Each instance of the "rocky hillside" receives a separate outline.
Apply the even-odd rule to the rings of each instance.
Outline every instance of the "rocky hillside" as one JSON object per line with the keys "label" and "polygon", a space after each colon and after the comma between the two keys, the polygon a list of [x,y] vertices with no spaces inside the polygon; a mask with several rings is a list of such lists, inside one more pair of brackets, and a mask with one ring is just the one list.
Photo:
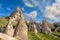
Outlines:
{"label": "rocky hillside", "polygon": [[[33,32],[29,31],[28,34],[28,36],[29,40],[58,40],[56,39],[60,40],[58,38],[54,38],[56,37],[50,35],[50,36],[43,33],[39,33],[35,34]],[[7,22],[8,19],[6,17],[2,17],[1,19],[0,17],[0,27],[5,27],[3,26],[7,25],[8,20]],[[54,34],[55,35],[60,37],[60,32],[53,32]],[[17,24],[13,23],[13,27],[14,26]]]}
{"label": "rocky hillside", "polygon": [[[13,11],[11,15],[8,17],[4,17],[0,18],[0,38],[3,40],[9,40],[7,39],[12,40],[60,40],[60,33],[58,29],[60,29],[60,27],[54,28],[53,27],[55,26],[53,24],[49,23],[47,23],[49,22],[44,19],[41,24],[39,24],[33,21],[35,20],[32,19],[32,17],[28,23],[25,19],[24,21],[24,17],[19,7],[17,7],[15,11]],[[54,31],[51,30],[53,29]]]}

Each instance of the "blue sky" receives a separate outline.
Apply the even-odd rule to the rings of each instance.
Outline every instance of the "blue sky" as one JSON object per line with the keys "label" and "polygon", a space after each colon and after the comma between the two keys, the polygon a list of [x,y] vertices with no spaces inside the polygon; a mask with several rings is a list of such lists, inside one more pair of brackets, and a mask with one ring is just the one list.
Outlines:
{"label": "blue sky", "polygon": [[[43,20],[43,16],[45,16],[47,20],[48,19],[48,20],[53,20],[56,21],[57,19],[51,19],[54,16],[52,15],[52,17],[50,18],[50,12],[48,16],[46,16],[46,14],[48,14],[48,13],[45,12],[50,9],[47,8],[52,7],[53,4],[55,3],[58,4],[58,1],[60,1],[58,0],[58,1],[55,0],[0,0],[0,17],[2,17],[2,16],[9,16],[16,9],[17,6],[19,6],[22,11],[22,12],[24,16],[29,18],[31,16],[34,19],[34,21],[36,21],[39,22]],[[28,15],[26,16],[26,15]],[[45,10],[46,10],[46,11]],[[49,11],[48,12],[49,12]],[[44,15],[45,14],[45,15]],[[49,16],[49,17],[48,17]]]}

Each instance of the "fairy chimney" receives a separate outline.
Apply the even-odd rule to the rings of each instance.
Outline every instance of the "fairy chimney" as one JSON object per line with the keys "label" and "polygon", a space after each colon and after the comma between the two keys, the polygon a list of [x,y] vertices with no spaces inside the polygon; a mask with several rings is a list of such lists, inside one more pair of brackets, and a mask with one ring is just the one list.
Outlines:
{"label": "fairy chimney", "polygon": [[6,27],[4,31],[4,33],[10,36],[13,36],[14,30],[11,22],[13,22],[11,20],[13,19],[10,18]]}
{"label": "fairy chimney", "polygon": [[20,10],[18,6],[15,11],[11,13],[10,17],[8,21],[8,23],[4,31],[4,33],[8,35],[13,36],[14,30],[12,24],[12,22],[18,22],[20,18]]}
{"label": "fairy chimney", "polygon": [[11,21],[15,22],[18,22],[20,18],[20,10],[18,6],[15,11],[11,13],[10,17],[14,20]]}
{"label": "fairy chimney", "polygon": [[22,10],[18,10],[20,11],[20,20],[19,20],[14,32],[14,35],[13,36],[20,40],[28,40],[28,29],[24,19],[22,14],[21,11]]}
{"label": "fairy chimney", "polygon": [[37,33],[38,31],[37,32],[37,27],[34,22],[32,18],[31,17],[29,25],[29,29],[33,31],[33,33]]}
{"label": "fairy chimney", "polygon": [[42,25],[42,31],[46,34],[51,34],[52,33],[50,28],[49,28],[48,24],[46,20],[43,20]]}

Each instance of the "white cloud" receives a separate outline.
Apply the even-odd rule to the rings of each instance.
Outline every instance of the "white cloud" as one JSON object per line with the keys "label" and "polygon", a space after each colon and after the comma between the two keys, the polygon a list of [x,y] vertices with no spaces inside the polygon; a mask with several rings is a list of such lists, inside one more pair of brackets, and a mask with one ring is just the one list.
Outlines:
{"label": "white cloud", "polygon": [[26,9],[22,8],[23,11]]}
{"label": "white cloud", "polygon": [[60,0],[56,0],[56,2],[51,5],[53,6],[46,6],[46,8],[44,12],[44,14],[45,18],[50,19],[55,21],[59,21],[60,17]]}
{"label": "white cloud", "polygon": [[35,18],[36,18],[37,14],[37,11],[32,11],[29,15],[30,17]]}
{"label": "white cloud", "polygon": [[41,3],[37,0],[31,0],[31,1],[34,6],[37,6]]}
{"label": "white cloud", "polygon": [[9,11],[11,10],[9,7],[5,8]]}
{"label": "white cloud", "polygon": [[27,0],[23,0],[25,5],[29,7],[33,7],[33,5]]}
{"label": "white cloud", "polygon": [[54,0],[59,4],[60,4],[60,0]]}
{"label": "white cloud", "polygon": [[25,2],[23,3],[29,7],[34,7],[41,11],[42,10],[43,10],[42,13],[44,10],[45,6],[50,5],[51,4],[51,0],[29,0],[31,1],[27,0],[22,1]]}
{"label": "white cloud", "polygon": [[37,11],[33,11],[28,14],[24,14],[25,18],[29,19],[28,18],[30,19],[31,18],[35,19],[33,18],[36,18],[37,14]]}

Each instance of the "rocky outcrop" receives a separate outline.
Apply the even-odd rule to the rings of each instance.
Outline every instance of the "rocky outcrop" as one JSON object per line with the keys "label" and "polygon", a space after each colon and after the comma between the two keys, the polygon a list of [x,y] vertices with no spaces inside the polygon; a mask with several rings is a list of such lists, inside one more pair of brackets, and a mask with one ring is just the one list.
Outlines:
{"label": "rocky outcrop", "polygon": [[1,33],[0,34],[0,39],[3,40],[17,40],[17,39],[8,35]]}
{"label": "rocky outcrop", "polygon": [[18,22],[20,18],[20,10],[18,6],[15,11],[11,13],[10,17],[8,21],[8,23],[4,31],[4,33],[8,35],[13,36],[14,30],[12,24],[12,22]]}
{"label": "rocky outcrop", "polygon": [[3,34],[3,32],[5,28],[6,27],[0,27],[0,32],[2,32]]}
{"label": "rocky outcrop", "polygon": [[14,37],[18,38],[20,40],[28,40],[28,29],[24,19],[22,14],[20,10],[19,11],[20,15],[20,19],[15,29],[14,33]]}
{"label": "rocky outcrop", "polygon": [[13,22],[18,22],[20,18],[20,10],[18,6],[15,11],[11,13],[10,17],[11,17]]}
{"label": "rocky outcrop", "polygon": [[46,20],[43,20],[42,25],[42,31],[46,34],[51,34],[52,33],[50,28],[49,27],[49,26]]}
{"label": "rocky outcrop", "polygon": [[38,32],[42,32],[42,24],[40,23],[35,24],[37,25],[37,28]]}
{"label": "rocky outcrop", "polygon": [[12,19],[10,18],[6,27],[4,31],[4,33],[10,36],[13,36],[14,30],[12,24]]}
{"label": "rocky outcrop", "polygon": [[60,31],[60,27],[57,27],[55,30],[55,32]]}
{"label": "rocky outcrop", "polygon": [[53,32],[55,28],[53,23],[49,22],[47,22],[49,27]]}
{"label": "rocky outcrop", "polygon": [[35,33],[39,32],[37,31],[37,27],[33,20],[31,19],[30,18],[29,26],[29,30],[31,30]]}

